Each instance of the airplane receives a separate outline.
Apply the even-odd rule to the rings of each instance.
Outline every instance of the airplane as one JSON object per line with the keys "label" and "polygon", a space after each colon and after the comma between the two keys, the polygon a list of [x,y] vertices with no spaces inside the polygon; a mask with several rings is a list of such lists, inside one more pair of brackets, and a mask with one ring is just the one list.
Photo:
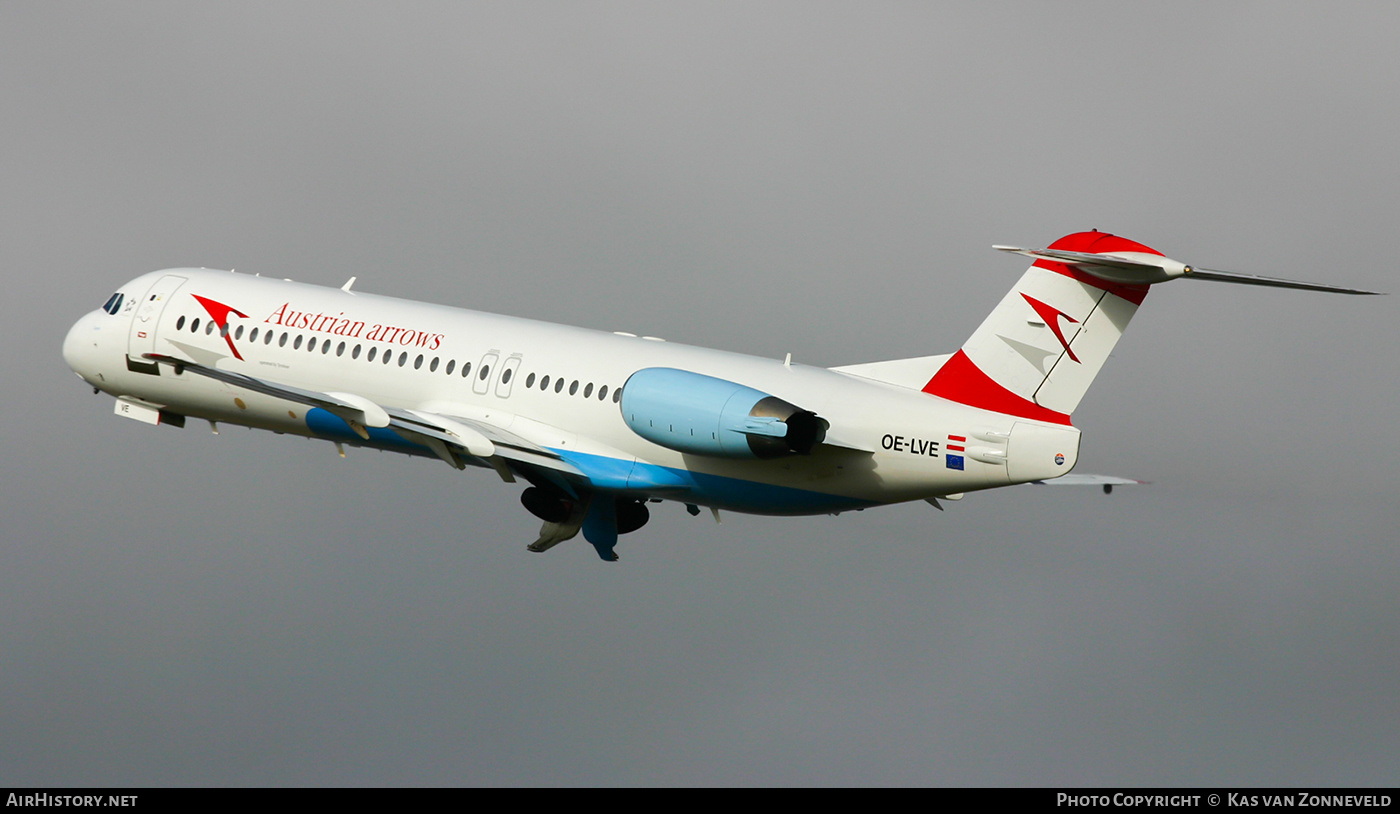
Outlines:
{"label": "airplane", "polygon": [[459,471],[469,466],[491,469],[506,483],[526,482],[520,502],[544,524],[529,550],[541,553],[581,533],[603,561],[615,561],[618,538],[647,524],[650,502],[679,501],[693,515],[709,509],[769,515],[831,514],[900,502],[957,500],[967,493],[1026,483],[1135,483],[1110,476],[1074,475],[1081,436],[1070,417],[1152,286],[1176,280],[1212,281],[1350,294],[1379,293],[1192,267],[1137,242],[1097,230],[1067,235],[1044,249],[993,246],[1034,262],[956,353],[824,368],[697,347],[622,332],[610,333],[353,291],[354,277],[338,289],[225,271],[179,268],[146,273],[120,287],[102,307],[80,318],[64,338],[63,355],[70,368],[94,389],[116,397],[115,413],[153,425],[184,426],[188,418],[332,441],[343,458],[345,444],[440,459]]}

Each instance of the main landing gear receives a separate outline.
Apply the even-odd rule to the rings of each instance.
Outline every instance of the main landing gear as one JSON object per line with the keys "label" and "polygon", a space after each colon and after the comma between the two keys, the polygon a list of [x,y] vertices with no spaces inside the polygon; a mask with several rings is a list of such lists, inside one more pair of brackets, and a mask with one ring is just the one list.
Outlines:
{"label": "main landing gear", "polygon": [[544,522],[538,539],[527,547],[531,552],[543,552],[577,535],[581,531],[603,561],[615,561],[619,558],[615,551],[618,535],[638,530],[648,522],[650,514],[644,500],[612,496],[606,493],[595,493],[574,497],[556,488],[533,486],[523,492],[520,499],[525,508]]}

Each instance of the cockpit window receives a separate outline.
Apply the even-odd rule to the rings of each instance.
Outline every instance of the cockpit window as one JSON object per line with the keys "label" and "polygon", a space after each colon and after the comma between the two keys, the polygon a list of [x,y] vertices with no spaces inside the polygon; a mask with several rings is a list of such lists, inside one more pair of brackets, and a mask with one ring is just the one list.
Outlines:
{"label": "cockpit window", "polygon": [[124,297],[123,293],[114,293],[104,305],[103,310],[107,313],[113,315],[117,314],[122,304]]}

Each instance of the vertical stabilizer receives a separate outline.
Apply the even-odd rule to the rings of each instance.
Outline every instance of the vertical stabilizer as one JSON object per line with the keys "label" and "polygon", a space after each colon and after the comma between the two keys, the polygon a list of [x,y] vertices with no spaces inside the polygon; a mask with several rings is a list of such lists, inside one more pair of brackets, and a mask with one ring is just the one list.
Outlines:
{"label": "vertical stabilizer", "polygon": [[[1039,257],[961,348],[923,387],[924,392],[971,406],[1047,422],[1069,424],[1071,416],[1148,291],[1148,284],[1116,282],[1084,271],[1082,267]],[[1128,260],[1165,261],[1161,253],[1130,240],[1102,232],[1082,232],[1059,239],[1049,249],[1092,255],[1110,255]]]}

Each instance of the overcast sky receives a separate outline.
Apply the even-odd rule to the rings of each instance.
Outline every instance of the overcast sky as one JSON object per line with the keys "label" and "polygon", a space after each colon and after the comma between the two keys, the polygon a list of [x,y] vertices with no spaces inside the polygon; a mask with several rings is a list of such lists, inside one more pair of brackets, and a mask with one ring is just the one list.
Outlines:
{"label": "overcast sky", "polygon": [[1117,492],[1029,487],[969,496],[940,513],[923,503],[822,518],[695,517],[669,503],[605,565],[581,539],[530,555],[538,523],[493,474],[315,442],[193,422],[182,430],[120,419],[64,367],[59,346],[68,327],[128,279],[155,268],[205,265],[390,294],[828,365],[949,352],[960,345],[1025,268],[990,244],[1042,245],[1083,228],[1113,231],[1200,266],[1398,292],[1394,243],[1400,200],[1400,10],[1392,3],[701,3],[62,3],[0,3],[0,257],[3,261],[4,488],[0,492],[0,782],[7,785],[280,784],[1394,784],[1400,759],[1400,635],[1396,297],[1359,298],[1182,282],[1154,290],[1074,417],[1085,433],[1079,469],[1152,480]]}

